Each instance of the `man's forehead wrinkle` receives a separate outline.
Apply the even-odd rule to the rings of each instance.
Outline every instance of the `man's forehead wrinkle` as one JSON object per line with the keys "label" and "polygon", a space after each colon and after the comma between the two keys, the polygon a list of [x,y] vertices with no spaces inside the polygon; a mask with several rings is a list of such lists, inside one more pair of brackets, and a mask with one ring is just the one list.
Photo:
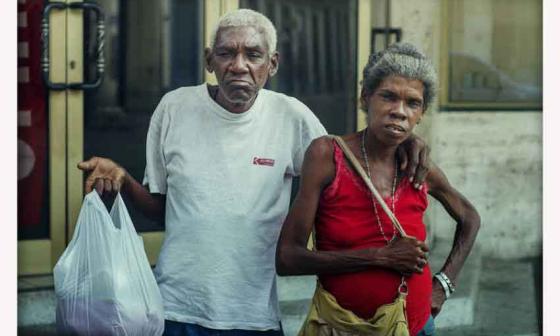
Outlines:
{"label": "man's forehead wrinkle", "polygon": [[237,41],[227,40],[222,43],[217,43],[215,47],[216,49],[220,48],[221,49],[236,49],[241,46],[247,49],[262,50],[266,49],[265,48],[264,43],[260,43],[253,41],[245,41],[240,43]]}
{"label": "man's forehead wrinkle", "polygon": [[[251,26],[246,26],[242,27],[228,27],[220,29],[217,34],[215,48],[237,48],[240,46],[251,49],[266,49],[266,42],[263,34]],[[232,35],[234,30],[240,30],[242,29],[245,33],[240,35],[242,38],[235,39],[231,39],[229,35]]]}

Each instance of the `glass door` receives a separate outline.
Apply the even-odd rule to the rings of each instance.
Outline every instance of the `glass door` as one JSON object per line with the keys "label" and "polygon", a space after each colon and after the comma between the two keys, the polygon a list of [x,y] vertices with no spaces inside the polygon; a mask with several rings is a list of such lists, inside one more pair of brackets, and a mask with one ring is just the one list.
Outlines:
{"label": "glass door", "polygon": [[[203,76],[202,58],[203,54],[203,8],[201,0],[166,0],[162,1],[142,0],[129,1],[97,0],[98,5],[103,8],[105,19],[104,57],[105,61],[103,82],[98,88],[84,91],[83,120],[83,158],[87,159],[93,156],[107,157],[120,164],[138,181],[142,182],[144,174],[146,137],[151,116],[160,99],[165,93],[181,86],[202,84]],[[149,219],[131,205],[125,197],[132,220],[142,236],[150,263],[155,264],[163,237],[163,224]],[[96,13],[84,12],[84,46],[83,53],[85,82],[94,81],[97,75],[97,64],[99,45],[97,41]],[[76,184],[84,183],[81,175]]]}
{"label": "glass door", "polygon": [[[108,157],[125,167],[137,180],[142,181],[145,163],[145,143],[150,117],[163,94],[180,86],[195,85],[214,78],[203,71],[203,48],[211,27],[223,13],[237,7],[238,1],[222,0],[139,0],[61,1],[27,0],[18,2],[18,165],[19,169],[18,182],[18,275],[49,274],[71,238],[83,198],[84,174],[76,168],[77,163],[94,155]],[[131,216],[143,238],[150,263],[155,263],[163,237],[162,223],[156,223],[142,216],[140,212],[129,205]]]}
{"label": "glass door", "polygon": [[287,0],[283,1],[263,0],[240,0],[240,7],[250,8],[267,15],[276,26],[278,37],[278,49],[281,61],[278,73],[269,82],[270,89],[296,97],[308,106],[319,118],[329,133],[340,134],[351,132],[356,128],[356,82],[357,52],[358,4],[356,0],[347,1],[327,0]]}

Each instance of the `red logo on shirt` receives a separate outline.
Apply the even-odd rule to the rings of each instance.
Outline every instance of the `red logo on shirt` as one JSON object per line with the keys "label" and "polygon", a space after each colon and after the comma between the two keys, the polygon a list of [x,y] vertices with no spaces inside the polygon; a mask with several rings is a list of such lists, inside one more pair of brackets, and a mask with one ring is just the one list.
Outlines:
{"label": "red logo on shirt", "polygon": [[255,165],[274,166],[275,161],[274,159],[264,158],[254,157],[253,160],[253,164]]}

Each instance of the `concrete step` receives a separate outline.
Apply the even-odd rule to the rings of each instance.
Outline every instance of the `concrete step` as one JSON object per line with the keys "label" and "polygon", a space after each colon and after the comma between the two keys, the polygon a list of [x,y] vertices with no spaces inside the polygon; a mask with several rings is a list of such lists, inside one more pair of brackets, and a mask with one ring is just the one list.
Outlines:
{"label": "concrete step", "polygon": [[56,335],[55,317],[56,305],[56,298],[53,289],[44,289],[40,290],[27,291],[18,293],[18,312],[17,317],[18,335],[41,336]]}
{"label": "concrete step", "polygon": [[[438,326],[438,333],[447,336],[472,336],[476,335],[495,336],[536,336],[542,334],[539,312],[539,307],[542,302],[542,290],[538,290],[543,282],[539,279],[542,269],[537,265],[539,258],[527,259],[516,259],[510,260],[485,258],[482,262],[477,296],[475,302],[474,320],[472,325],[461,327],[450,327],[442,328]],[[437,327],[439,316],[436,320]]]}
{"label": "concrete step", "polygon": [[18,327],[28,327],[39,325],[47,325],[55,323],[56,299],[53,289],[45,289],[41,290],[20,292],[18,294],[18,313],[17,318]]}

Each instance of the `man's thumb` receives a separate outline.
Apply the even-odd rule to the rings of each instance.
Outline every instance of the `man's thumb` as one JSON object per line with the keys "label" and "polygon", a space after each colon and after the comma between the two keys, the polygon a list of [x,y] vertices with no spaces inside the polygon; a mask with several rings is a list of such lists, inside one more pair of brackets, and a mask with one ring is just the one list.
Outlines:
{"label": "man's thumb", "polygon": [[77,164],[77,168],[81,169],[79,170],[87,171],[93,169],[91,161],[82,161]]}

